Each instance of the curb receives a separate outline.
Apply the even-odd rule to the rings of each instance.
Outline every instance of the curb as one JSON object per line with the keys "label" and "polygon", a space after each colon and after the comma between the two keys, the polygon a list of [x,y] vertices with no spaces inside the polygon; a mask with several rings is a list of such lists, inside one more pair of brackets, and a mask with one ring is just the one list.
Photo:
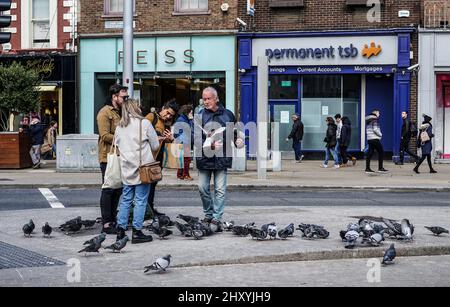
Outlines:
{"label": "curb", "polygon": [[[422,191],[437,192],[450,192],[450,187],[443,187],[403,186],[333,186],[325,185],[321,186],[313,185],[271,185],[235,184],[230,184],[226,187],[228,191],[275,191],[273,190],[282,191],[307,190],[353,190],[368,191],[391,192],[418,192]],[[32,183],[34,184],[4,184],[0,185],[0,189],[35,189],[40,188],[63,189],[71,188],[76,189],[100,189],[100,184],[70,184],[66,183],[56,184],[50,184],[46,183],[42,184]],[[158,190],[197,190],[198,188],[197,184],[158,184]]]}
{"label": "curb", "polygon": [[[263,263],[280,262],[315,261],[328,260],[356,259],[367,258],[377,258],[382,259],[384,252],[384,248],[360,248],[362,249],[348,250],[332,250],[312,252],[305,252],[277,255],[258,256],[252,257],[247,257],[236,259],[210,261],[197,263],[190,263],[175,265],[172,267],[176,268],[180,268],[206,266],[226,265],[249,264]],[[450,246],[429,246],[425,247],[412,247],[396,248],[397,257],[408,257],[429,256],[450,255]]]}

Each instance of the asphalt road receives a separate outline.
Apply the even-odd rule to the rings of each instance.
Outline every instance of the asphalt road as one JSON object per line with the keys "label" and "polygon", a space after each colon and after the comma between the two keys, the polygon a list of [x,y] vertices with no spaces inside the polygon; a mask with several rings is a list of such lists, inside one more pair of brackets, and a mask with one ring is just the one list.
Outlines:
{"label": "asphalt road", "polygon": [[[368,206],[372,205],[381,206],[438,206],[445,207],[450,206],[450,192],[397,192],[375,191],[339,191],[327,190],[325,191],[303,191],[299,192],[279,191],[235,191],[227,193],[227,206],[346,206]],[[0,211],[9,210],[20,210],[46,208],[52,207],[49,202],[38,189],[0,189]],[[99,206],[100,190],[96,189],[50,189],[64,207],[76,207]],[[202,205],[198,191],[190,190],[162,190],[157,192],[156,201],[157,207],[177,207]]]}

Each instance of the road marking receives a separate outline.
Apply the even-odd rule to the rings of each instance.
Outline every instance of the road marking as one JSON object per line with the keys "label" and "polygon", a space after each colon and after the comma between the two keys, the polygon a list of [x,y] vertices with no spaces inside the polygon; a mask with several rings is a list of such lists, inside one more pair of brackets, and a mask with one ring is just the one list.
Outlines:
{"label": "road marking", "polygon": [[39,188],[39,190],[49,203],[52,208],[65,208],[64,206],[52,192],[47,188]]}

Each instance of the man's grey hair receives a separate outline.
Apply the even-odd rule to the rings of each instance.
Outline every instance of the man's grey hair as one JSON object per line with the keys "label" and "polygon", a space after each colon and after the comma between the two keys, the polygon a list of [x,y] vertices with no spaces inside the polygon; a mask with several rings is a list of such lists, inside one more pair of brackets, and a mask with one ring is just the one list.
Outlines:
{"label": "man's grey hair", "polygon": [[218,102],[219,98],[218,100],[218,94],[216,89],[212,87],[206,87],[203,91],[203,93],[208,92],[212,93]]}

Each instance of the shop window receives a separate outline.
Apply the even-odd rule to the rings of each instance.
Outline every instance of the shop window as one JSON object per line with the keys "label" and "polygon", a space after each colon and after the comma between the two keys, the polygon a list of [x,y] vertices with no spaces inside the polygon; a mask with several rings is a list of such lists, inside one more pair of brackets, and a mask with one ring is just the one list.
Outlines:
{"label": "shop window", "polygon": [[32,36],[33,48],[50,48],[50,15],[49,0],[32,0],[32,20],[31,18],[32,25]]}
{"label": "shop window", "polygon": [[209,13],[208,6],[208,0],[175,0],[174,14],[175,13],[179,13],[184,14]]}
{"label": "shop window", "polygon": [[271,75],[269,78],[269,99],[277,99],[281,100],[288,99],[298,99],[298,76],[294,75]]}
{"label": "shop window", "polygon": [[[108,16],[122,16],[123,14],[123,0],[105,0],[104,5],[104,14]],[[133,2],[133,12],[135,12],[135,0]]]}
{"label": "shop window", "polygon": [[304,0],[269,0],[269,7],[272,8],[285,8],[304,7]]}
{"label": "shop window", "polygon": [[327,128],[326,117],[334,117],[338,113],[349,118],[352,123],[352,139],[349,149],[357,149],[359,146],[359,124],[360,113],[359,109],[360,95],[360,76],[350,75],[309,75],[303,77],[301,82],[302,86],[302,93],[301,108],[302,120],[305,126],[303,144],[303,148],[307,150],[314,150],[323,149],[325,145],[323,141]]}

